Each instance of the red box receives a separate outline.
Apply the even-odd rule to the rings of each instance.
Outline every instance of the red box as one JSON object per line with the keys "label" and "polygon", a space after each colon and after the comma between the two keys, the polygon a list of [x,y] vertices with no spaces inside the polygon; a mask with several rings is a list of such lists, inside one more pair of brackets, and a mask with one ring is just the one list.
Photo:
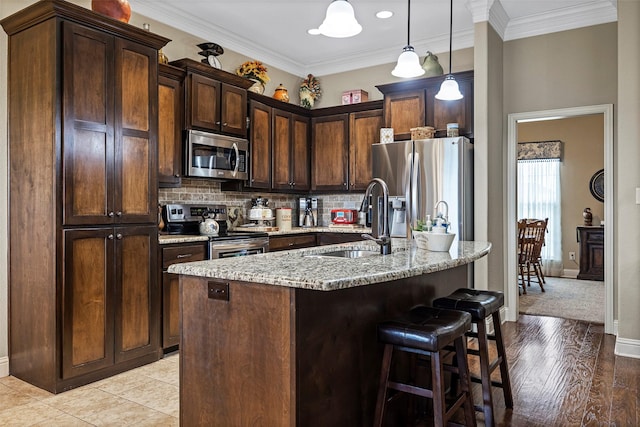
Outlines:
{"label": "red box", "polygon": [[361,89],[345,91],[342,94],[342,105],[355,104],[362,102],[368,101],[368,92]]}

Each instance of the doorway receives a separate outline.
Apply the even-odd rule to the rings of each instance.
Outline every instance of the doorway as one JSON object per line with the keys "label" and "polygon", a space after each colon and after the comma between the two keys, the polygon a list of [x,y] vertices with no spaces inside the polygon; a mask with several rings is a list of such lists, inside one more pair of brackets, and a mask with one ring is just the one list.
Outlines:
{"label": "doorway", "polygon": [[[614,149],[613,132],[613,104],[603,104],[591,106],[508,114],[507,154],[507,214],[506,218],[507,226],[507,277],[508,285],[506,289],[507,304],[506,319],[510,321],[516,321],[519,313],[516,249],[516,184],[517,162],[517,126],[519,122],[535,120],[545,120],[597,114],[603,114],[604,158],[604,171],[613,171],[613,153]],[[614,220],[612,196],[606,197],[613,194],[613,173],[608,173],[605,180],[605,198],[604,204],[605,230],[605,310],[604,315],[605,333],[613,334],[613,225]]]}

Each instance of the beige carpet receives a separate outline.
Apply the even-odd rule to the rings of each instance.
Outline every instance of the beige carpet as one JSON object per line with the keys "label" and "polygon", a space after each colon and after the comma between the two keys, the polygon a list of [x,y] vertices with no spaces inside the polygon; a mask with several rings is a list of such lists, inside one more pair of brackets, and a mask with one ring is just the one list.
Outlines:
{"label": "beige carpet", "polygon": [[521,294],[519,298],[519,310],[520,314],[540,315],[585,321],[604,324],[604,312],[605,308],[604,299],[605,293],[603,281],[591,281],[548,277],[544,286],[546,292],[541,292],[538,284],[532,282],[531,286],[527,288],[527,295]]}

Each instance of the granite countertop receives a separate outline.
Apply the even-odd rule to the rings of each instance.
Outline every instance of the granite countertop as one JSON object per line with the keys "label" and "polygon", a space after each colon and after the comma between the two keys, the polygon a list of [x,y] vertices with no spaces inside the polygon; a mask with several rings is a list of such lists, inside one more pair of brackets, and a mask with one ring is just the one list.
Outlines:
{"label": "granite countertop", "polygon": [[[271,231],[266,233],[270,236],[273,236],[295,234],[314,233],[320,232],[343,233],[371,233],[371,228],[359,227],[361,228],[335,227],[310,227],[306,228],[300,227],[293,227],[292,229],[284,231]],[[165,234],[159,234],[159,244],[171,244],[195,242],[207,241],[210,239],[206,236],[198,235],[187,235]],[[246,227],[239,231],[245,232],[259,231],[259,228]]]}
{"label": "granite countertop", "polygon": [[448,269],[470,263],[488,254],[492,244],[488,242],[454,241],[449,252],[432,252],[416,248],[412,240],[394,238],[392,242],[392,254],[384,256],[375,256],[352,259],[336,257],[318,256],[318,254],[343,249],[380,250],[376,244],[365,241],[261,254],[251,256],[174,264],[169,267],[168,272],[173,273],[226,280],[253,282],[288,287],[325,291],[329,291],[390,281]]}

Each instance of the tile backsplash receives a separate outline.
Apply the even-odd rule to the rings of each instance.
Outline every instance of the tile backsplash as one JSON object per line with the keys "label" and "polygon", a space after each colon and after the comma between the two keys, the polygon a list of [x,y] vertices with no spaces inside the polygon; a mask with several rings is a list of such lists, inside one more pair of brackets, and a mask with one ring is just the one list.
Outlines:
{"label": "tile backsplash", "polygon": [[[259,197],[268,198],[270,208],[288,207],[293,209],[294,215],[294,225],[296,225],[297,211],[297,200],[299,196],[285,194],[262,192],[241,192],[221,191],[219,181],[204,179],[183,178],[181,188],[159,188],[159,203],[163,205],[169,203],[199,203],[222,204],[228,207],[239,207],[244,211],[244,218],[248,218],[248,212],[251,207],[251,199]],[[328,226],[330,222],[330,211],[337,208],[358,209],[364,195],[364,193],[326,194],[312,194],[321,200],[321,213],[320,226]]]}

